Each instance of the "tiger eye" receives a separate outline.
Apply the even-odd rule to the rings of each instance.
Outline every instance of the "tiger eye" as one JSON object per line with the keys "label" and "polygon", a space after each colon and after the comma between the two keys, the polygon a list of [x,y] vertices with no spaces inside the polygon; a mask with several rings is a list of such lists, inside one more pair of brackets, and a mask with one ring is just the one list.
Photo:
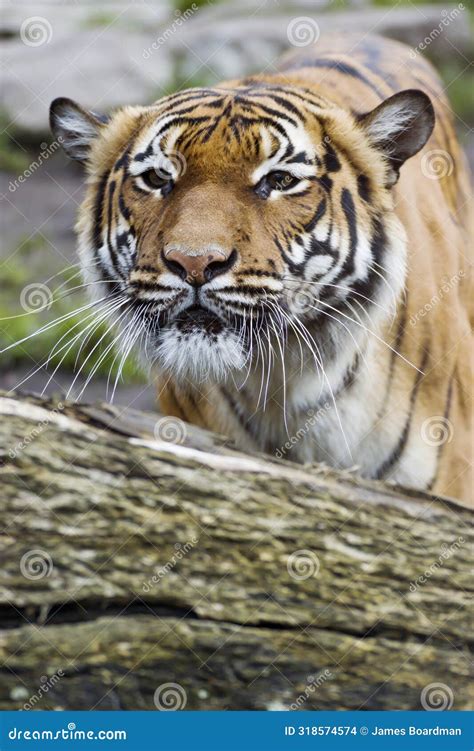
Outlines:
{"label": "tiger eye", "polygon": [[300,182],[300,178],[294,176],[287,172],[280,170],[276,170],[264,176],[255,187],[255,191],[261,198],[268,198],[269,194],[274,190],[278,190],[282,192],[288,190],[296,185]]}
{"label": "tiger eye", "polygon": [[168,186],[172,183],[172,177],[167,173],[161,172],[161,173],[154,169],[151,169],[141,174],[141,177],[147,186],[153,189],[161,189]]}

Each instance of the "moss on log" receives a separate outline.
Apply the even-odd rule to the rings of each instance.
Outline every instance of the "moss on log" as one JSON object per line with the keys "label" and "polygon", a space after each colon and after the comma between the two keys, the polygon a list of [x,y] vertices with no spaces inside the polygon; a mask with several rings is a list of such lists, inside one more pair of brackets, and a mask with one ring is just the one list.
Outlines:
{"label": "moss on log", "polygon": [[442,682],[450,706],[458,710],[472,706],[473,687],[469,682],[471,619],[469,607],[471,512],[454,501],[368,481],[319,466],[301,466],[263,456],[248,456],[233,449],[224,439],[173,419],[102,405],[88,406],[5,393],[0,394],[0,473],[3,530],[0,543],[0,707],[135,709],[160,709],[160,688],[169,683],[178,685],[182,706],[188,709],[421,709],[426,702],[426,687]]}

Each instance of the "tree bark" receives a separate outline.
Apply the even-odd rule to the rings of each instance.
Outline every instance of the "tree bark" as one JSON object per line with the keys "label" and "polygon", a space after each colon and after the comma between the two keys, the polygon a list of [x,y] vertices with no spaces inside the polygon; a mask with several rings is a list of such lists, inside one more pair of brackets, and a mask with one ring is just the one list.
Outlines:
{"label": "tree bark", "polygon": [[458,710],[472,706],[469,650],[472,634],[469,608],[471,512],[454,501],[362,479],[321,466],[301,466],[269,457],[239,453],[223,438],[169,418],[101,405],[89,406],[5,393],[0,394],[0,471],[3,531],[0,542],[0,708],[153,709],[166,705],[192,709],[417,709],[440,700]]}

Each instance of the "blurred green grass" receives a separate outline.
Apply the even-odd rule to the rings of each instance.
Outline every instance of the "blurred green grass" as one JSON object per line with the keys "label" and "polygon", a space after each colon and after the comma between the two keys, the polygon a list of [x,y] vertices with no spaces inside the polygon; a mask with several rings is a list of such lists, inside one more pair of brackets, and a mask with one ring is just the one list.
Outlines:
{"label": "blurred green grass", "polygon": [[[100,361],[108,345],[113,341],[114,333],[106,322],[90,328],[91,336],[85,336],[78,363],[76,360],[83,336],[68,351],[68,347],[61,348],[92,321],[92,308],[74,313],[89,302],[84,292],[75,288],[83,283],[76,267],[70,268],[58,274],[48,284],[48,279],[44,279],[46,299],[52,304],[43,310],[44,305],[32,306],[26,313],[21,304],[22,293],[34,279],[44,278],[44,265],[38,262],[47,252],[43,238],[39,237],[23,241],[11,260],[0,268],[0,350],[33,334],[56,319],[67,316],[65,320],[2,354],[2,371],[21,366],[33,367],[42,363],[52,354],[47,368],[50,372],[61,363],[62,371],[75,372],[82,366],[82,374],[86,376],[97,367],[96,375],[116,377],[121,355],[114,360],[117,350],[112,350]],[[123,377],[129,382],[141,383],[145,380],[129,357],[123,367]],[[55,353],[53,348],[60,342]],[[103,336],[101,344],[94,349]],[[39,269],[43,265],[43,276]],[[41,287],[37,297],[41,297]]]}
{"label": "blurred green grass", "polygon": [[[472,127],[474,123],[474,72],[472,66],[467,69],[467,63],[463,60],[458,60],[447,61],[440,65],[436,65],[436,60],[432,59],[446,87],[446,94],[451,104],[453,111],[461,120],[465,124],[466,129]],[[458,128],[461,140],[464,134],[462,129]]]}
{"label": "blurred green grass", "polygon": [[16,175],[21,174],[28,166],[31,161],[28,156],[28,152],[20,147],[9,133],[9,122],[5,113],[0,110],[0,170]]}

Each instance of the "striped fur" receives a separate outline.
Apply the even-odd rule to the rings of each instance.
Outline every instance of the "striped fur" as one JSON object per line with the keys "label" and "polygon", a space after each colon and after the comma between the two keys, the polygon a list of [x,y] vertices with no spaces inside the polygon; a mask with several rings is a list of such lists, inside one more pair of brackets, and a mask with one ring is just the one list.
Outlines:
{"label": "striped fur", "polygon": [[[283,59],[276,73],[175,93],[147,107],[124,107],[105,121],[64,99],[52,103],[52,127],[71,156],[86,161],[90,184],[78,223],[80,251],[87,280],[107,282],[101,294],[125,293],[131,301],[124,346],[132,345],[132,331],[141,332],[142,355],[158,383],[161,408],[165,412],[228,435],[247,450],[261,450],[298,461],[321,461],[336,467],[357,468],[362,475],[400,483],[469,501],[471,488],[470,455],[472,313],[468,285],[471,260],[468,239],[468,179],[448,105],[432,67],[398,43],[374,37],[357,40],[349,35],[332,36]],[[449,155],[446,176],[434,180],[427,172],[434,151]],[[202,271],[204,284],[189,283],[195,268]]]}

